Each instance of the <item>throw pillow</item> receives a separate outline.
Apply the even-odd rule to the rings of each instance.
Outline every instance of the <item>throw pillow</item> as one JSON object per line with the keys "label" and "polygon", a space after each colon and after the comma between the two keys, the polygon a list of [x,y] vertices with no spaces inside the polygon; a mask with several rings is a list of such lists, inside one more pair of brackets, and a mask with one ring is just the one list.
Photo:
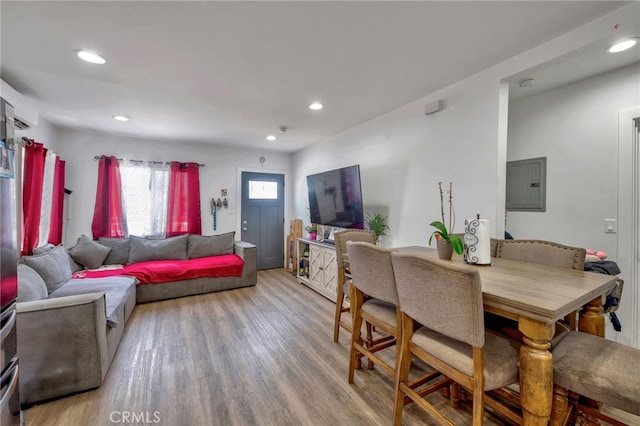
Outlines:
{"label": "throw pillow", "polygon": [[111,251],[111,248],[103,245],[92,240],[84,234],[78,239],[78,243],[73,247],[68,250],[70,255],[74,260],[90,269],[94,269],[100,267]]}
{"label": "throw pillow", "polygon": [[102,264],[108,265],[112,265],[117,264],[126,265],[128,261],[129,257],[130,247],[130,242],[129,238],[111,238],[99,237],[99,243],[107,247],[111,247],[111,251],[107,257]]}
{"label": "throw pillow", "polygon": [[188,235],[188,249],[187,254],[189,259],[206,257],[219,255],[230,254],[234,254],[235,236],[235,232],[230,232],[228,233],[210,236]]}
{"label": "throw pillow", "polygon": [[[33,254],[35,255],[44,254],[52,249],[57,246],[49,243],[44,246],[38,247],[33,249]],[[72,274],[76,272],[84,269],[84,266],[75,261],[67,252],[69,262]]]}
{"label": "throw pillow", "polygon": [[33,269],[25,264],[18,264],[17,270],[18,278],[18,291],[17,302],[25,302],[37,300],[42,300],[47,298],[48,294],[47,286],[41,276]]}
{"label": "throw pillow", "polygon": [[23,256],[20,260],[20,262],[30,267],[38,273],[42,278],[46,285],[49,294],[64,284],[71,278],[71,269],[68,257],[67,252],[63,246],[57,246],[44,254],[29,256]]}
{"label": "throw pillow", "polygon": [[164,239],[149,239],[133,236],[130,237],[130,242],[129,263],[133,263],[154,260],[183,260],[187,259],[187,242],[188,234]]}
{"label": "throw pillow", "polygon": [[56,246],[50,243],[47,243],[46,245],[39,247],[37,247],[32,250],[35,255],[41,254],[45,253],[49,251],[55,247]]}

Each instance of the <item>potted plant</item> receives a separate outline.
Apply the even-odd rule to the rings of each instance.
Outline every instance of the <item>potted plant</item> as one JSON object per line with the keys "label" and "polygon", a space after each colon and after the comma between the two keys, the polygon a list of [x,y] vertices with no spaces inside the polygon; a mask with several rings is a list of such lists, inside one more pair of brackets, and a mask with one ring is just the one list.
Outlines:
{"label": "potted plant", "polygon": [[452,184],[450,181],[448,194],[449,198],[449,230],[445,225],[444,202],[444,192],[442,186],[442,182],[439,182],[439,186],[442,221],[434,221],[429,224],[437,229],[430,235],[429,242],[430,246],[434,236],[436,237],[438,253],[440,259],[451,259],[454,250],[459,256],[464,252],[464,246],[462,240],[458,235],[453,234],[455,217],[452,200]]}
{"label": "potted plant", "polygon": [[390,229],[387,223],[387,216],[374,212],[370,212],[367,216],[367,225],[368,229],[374,232],[377,241],[379,241],[381,237],[386,235],[386,231]]}
{"label": "potted plant", "polygon": [[309,234],[309,238],[312,240],[316,240],[317,234],[317,230],[318,230],[317,226],[312,224],[313,225],[306,226],[305,229]]}

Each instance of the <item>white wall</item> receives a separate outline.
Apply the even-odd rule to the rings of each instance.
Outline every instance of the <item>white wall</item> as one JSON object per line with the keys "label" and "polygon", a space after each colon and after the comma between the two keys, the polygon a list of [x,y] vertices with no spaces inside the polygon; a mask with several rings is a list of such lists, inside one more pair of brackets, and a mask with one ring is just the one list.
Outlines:
{"label": "white wall", "polygon": [[618,141],[618,114],[620,110],[640,105],[640,64],[635,64],[513,102],[509,108],[509,122],[507,155],[508,161],[547,156],[547,212],[508,212],[507,229],[517,238],[529,238],[549,240],[576,246],[601,250],[608,252],[610,260],[616,260],[617,234],[604,234],[604,218],[617,218]]}
{"label": "white wall", "polygon": [[[238,168],[261,169],[259,159],[261,155],[265,156],[264,172],[276,170],[290,176],[291,154],[201,145],[186,144],[178,142],[171,143],[62,129],[58,131],[59,146],[58,152],[66,162],[66,187],[74,191],[70,197],[66,235],[66,246],[73,245],[78,237],[83,234],[91,236],[91,225],[96,193],[98,161],[93,158],[97,155],[114,155],[119,158],[138,159],[148,161],[190,161],[204,163],[205,167],[200,169],[200,178],[202,229],[203,235],[210,235],[214,233],[209,201],[211,197],[220,198],[220,190],[226,188],[228,192],[229,209],[218,212],[216,233],[235,231],[238,239],[240,234],[237,228],[237,216],[240,212],[240,206],[236,204],[239,188],[237,180]],[[285,216],[291,209],[291,190],[285,186]]]}
{"label": "white wall", "polygon": [[[496,145],[498,126],[498,80],[490,81],[479,76],[483,84],[464,81],[430,97],[405,106],[347,131],[298,153],[294,157],[295,177],[294,186],[297,215],[308,224],[306,175],[352,164],[360,164],[365,211],[374,210],[388,215],[390,230],[386,245],[426,245],[431,231],[429,223],[440,218],[438,181],[454,183],[454,204],[457,216],[456,232],[464,232],[464,218],[474,217],[476,213],[495,222],[495,210],[497,187],[496,171],[498,164]],[[446,99],[447,106],[443,111],[428,117],[424,115],[424,104],[441,97]]]}

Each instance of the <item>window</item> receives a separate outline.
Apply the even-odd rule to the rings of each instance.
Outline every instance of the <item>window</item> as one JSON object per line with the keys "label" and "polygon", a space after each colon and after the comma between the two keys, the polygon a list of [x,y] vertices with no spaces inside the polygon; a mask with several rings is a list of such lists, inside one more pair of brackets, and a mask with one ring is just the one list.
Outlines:
{"label": "window", "polygon": [[249,181],[249,199],[278,199],[278,189],[277,182],[269,181]]}
{"label": "window", "polygon": [[164,164],[148,164],[127,162],[121,165],[121,179],[124,217],[125,215],[129,235],[160,237],[165,236],[167,212],[167,200],[169,176],[169,167]]}
{"label": "window", "polygon": [[123,237],[127,235],[133,235],[149,237],[169,237],[188,233],[201,235],[200,197],[198,163],[189,162],[185,163],[175,162],[168,164],[158,162],[126,161],[120,166],[117,157],[104,155],[99,158],[98,180],[92,230],[94,239],[101,237]]}

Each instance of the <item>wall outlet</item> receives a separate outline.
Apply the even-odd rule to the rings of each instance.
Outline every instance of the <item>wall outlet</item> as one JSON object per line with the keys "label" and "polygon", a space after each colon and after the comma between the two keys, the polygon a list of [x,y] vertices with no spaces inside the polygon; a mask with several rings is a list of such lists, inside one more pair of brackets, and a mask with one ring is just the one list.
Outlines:
{"label": "wall outlet", "polygon": [[604,219],[605,227],[605,233],[613,233],[613,234],[617,233],[617,223],[616,219]]}

